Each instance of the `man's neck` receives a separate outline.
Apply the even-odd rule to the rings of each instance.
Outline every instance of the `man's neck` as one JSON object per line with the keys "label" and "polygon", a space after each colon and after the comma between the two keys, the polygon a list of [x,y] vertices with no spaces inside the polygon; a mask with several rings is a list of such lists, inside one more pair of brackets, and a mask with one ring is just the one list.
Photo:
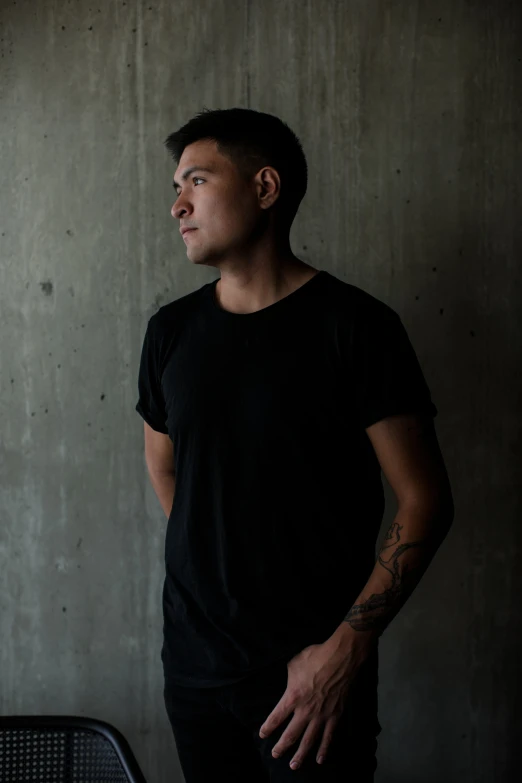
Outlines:
{"label": "man's neck", "polygon": [[320,271],[310,265],[296,258],[294,262],[289,262],[276,271],[267,269],[257,271],[254,275],[250,274],[242,278],[228,275],[219,279],[215,289],[217,301],[222,309],[235,313],[252,313],[265,308],[284,298],[303,285]]}

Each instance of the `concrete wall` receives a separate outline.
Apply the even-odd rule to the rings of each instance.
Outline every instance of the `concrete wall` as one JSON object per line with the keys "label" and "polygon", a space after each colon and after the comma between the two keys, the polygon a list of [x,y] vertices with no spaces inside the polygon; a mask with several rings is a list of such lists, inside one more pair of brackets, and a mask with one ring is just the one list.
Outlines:
{"label": "concrete wall", "polygon": [[[135,411],[139,354],[147,319],[158,307],[216,278],[215,270],[191,266],[171,215],[173,165],[161,142],[200,108],[250,107],[280,115],[301,137],[310,166],[309,190],[292,230],[293,251],[305,260],[380,297],[399,312],[412,338],[439,410],[437,430],[453,484],[456,507],[455,525],[424,579],[381,641],[379,783],[496,783],[515,780],[521,539],[520,512],[521,177],[521,14],[515,2],[436,2],[242,0],[96,2],[56,0],[2,0],[0,14],[0,252],[1,362],[0,385],[0,709],[1,713],[77,713],[111,721],[126,735],[151,783],[183,780],[163,706],[160,658],[162,561],[166,520],[145,475],[141,419]],[[394,506],[388,489],[387,524]]]}

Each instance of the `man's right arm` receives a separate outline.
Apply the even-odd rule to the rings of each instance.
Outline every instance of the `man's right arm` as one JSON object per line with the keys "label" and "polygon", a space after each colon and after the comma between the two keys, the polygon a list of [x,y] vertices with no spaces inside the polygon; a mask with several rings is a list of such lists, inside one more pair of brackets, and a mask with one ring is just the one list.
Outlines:
{"label": "man's right arm", "polygon": [[158,432],[144,422],[145,457],[150,480],[167,518],[169,518],[173,504],[175,488],[175,463],[173,445],[169,435]]}

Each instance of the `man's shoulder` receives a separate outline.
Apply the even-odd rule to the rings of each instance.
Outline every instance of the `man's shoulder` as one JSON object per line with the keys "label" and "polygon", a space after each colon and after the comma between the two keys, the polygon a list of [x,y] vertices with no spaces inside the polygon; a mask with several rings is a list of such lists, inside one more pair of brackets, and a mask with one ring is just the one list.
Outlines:
{"label": "man's shoulder", "polygon": [[381,317],[387,319],[397,317],[396,311],[388,304],[367,290],[336,277],[328,272],[328,294],[331,303],[338,306],[337,312],[352,320]]}
{"label": "man's shoulder", "polygon": [[201,298],[209,284],[204,284],[203,286],[162,305],[149,317],[155,331],[160,332],[164,329],[170,329],[174,323],[179,325],[189,318],[201,302]]}

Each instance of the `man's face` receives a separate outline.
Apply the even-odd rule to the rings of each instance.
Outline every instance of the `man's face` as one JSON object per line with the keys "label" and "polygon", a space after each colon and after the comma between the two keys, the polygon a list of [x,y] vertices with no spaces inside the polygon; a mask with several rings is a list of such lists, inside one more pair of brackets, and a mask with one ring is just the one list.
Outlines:
{"label": "man's face", "polygon": [[[193,227],[197,230],[188,232],[183,239],[187,249],[187,255],[193,262],[216,266],[220,260],[239,260],[244,257],[263,211],[259,206],[254,181],[246,182],[232,161],[218,152],[216,143],[207,139],[188,145],[184,150],[173,178],[177,197],[171,209],[172,216],[179,220],[179,227]],[[193,167],[197,167],[184,180],[183,175]]]}

